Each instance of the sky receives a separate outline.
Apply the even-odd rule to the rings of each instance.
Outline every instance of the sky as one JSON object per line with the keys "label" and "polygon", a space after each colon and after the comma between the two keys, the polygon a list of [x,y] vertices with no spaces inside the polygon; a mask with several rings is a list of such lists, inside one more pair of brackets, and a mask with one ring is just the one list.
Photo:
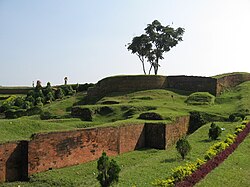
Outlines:
{"label": "sky", "polygon": [[128,51],[125,45],[131,42],[133,38],[144,33],[144,28],[155,20],[159,20],[163,26],[169,25],[175,28],[180,27],[186,28],[183,37],[183,41],[164,55],[164,59],[159,62],[161,66],[158,75],[182,75],[211,76],[231,72],[250,72],[250,53],[249,49],[250,39],[250,0],[135,0],[90,0],[0,0],[0,86],[31,86],[33,81],[40,80],[44,86],[49,81],[52,85],[63,84],[66,75],[69,83],[94,83],[108,76],[143,74],[141,62],[137,56]]}

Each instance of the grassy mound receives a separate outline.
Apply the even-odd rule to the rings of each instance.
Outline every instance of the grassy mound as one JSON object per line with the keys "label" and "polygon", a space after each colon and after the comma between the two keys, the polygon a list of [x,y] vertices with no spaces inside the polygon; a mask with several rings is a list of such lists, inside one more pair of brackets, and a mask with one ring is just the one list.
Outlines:
{"label": "grassy mound", "polygon": [[189,96],[188,97],[185,102],[188,104],[193,105],[209,105],[214,104],[215,98],[216,97],[207,92],[195,92],[197,93],[193,93]]}

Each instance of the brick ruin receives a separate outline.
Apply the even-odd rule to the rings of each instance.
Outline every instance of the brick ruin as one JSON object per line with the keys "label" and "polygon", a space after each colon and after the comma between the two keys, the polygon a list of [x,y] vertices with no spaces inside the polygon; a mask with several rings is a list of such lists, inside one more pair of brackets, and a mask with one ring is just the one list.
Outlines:
{"label": "brick ruin", "polygon": [[[34,135],[30,141],[19,141],[0,144],[0,182],[10,181],[27,180],[30,175],[55,168],[60,168],[79,164],[95,160],[100,157],[103,150],[110,156],[112,156],[146,147],[150,148],[165,149],[169,146],[173,145],[179,138],[187,133],[189,122],[189,116],[176,118],[176,121],[170,124],[156,124],[152,123],[138,124],[131,124],[115,127],[100,127],[60,132],[41,133]],[[119,92],[129,92],[152,89],[167,89],[167,88],[187,91],[191,92],[204,91],[216,95],[231,87],[250,80],[250,74],[235,74],[217,79],[208,77],[182,76],[127,76],[109,77],[98,82],[95,87],[88,90],[87,97],[90,103],[112,93]]]}
{"label": "brick ruin", "polygon": [[30,141],[19,141],[0,144],[0,182],[8,181],[27,180],[30,175],[40,172],[56,168],[60,168],[79,164],[98,159],[104,150],[109,156],[113,156],[143,148],[150,148],[165,149],[169,146],[173,145],[178,139],[187,133],[189,122],[189,116],[184,116],[176,119],[176,121],[170,124],[166,124],[162,123],[158,124],[151,123],[141,124],[130,124],[114,127],[100,127],[59,132],[40,133],[33,136]]}
{"label": "brick ruin", "polygon": [[246,81],[250,81],[250,74],[235,73],[235,74],[230,75],[219,78],[206,77],[196,76],[158,76],[150,75],[128,76],[123,76],[109,77],[101,80],[93,87],[88,89],[87,96],[87,103],[93,103],[101,98],[110,94],[122,92],[129,92],[146,90],[155,89],[172,89],[181,90],[189,92],[208,92],[214,95],[219,95],[225,90]]}

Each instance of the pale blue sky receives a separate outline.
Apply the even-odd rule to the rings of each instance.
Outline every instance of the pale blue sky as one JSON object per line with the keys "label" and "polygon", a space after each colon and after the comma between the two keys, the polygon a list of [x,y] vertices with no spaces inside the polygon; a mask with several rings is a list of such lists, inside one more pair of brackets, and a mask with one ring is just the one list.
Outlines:
{"label": "pale blue sky", "polygon": [[159,20],[164,25],[171,25],[175,27],[185,27],[183,41],[165,55],[165,59],[160,62],[159,75],[194,75],[209,76],[227,72],[240,71],[250,72],[250,52],[249,48],[250,40],[250,0],[142,0],[93,0],[89,1],[81,0],[0,0],[0,85],[31,85],[33,80],[41,80],[44,86],[49,80],[53,85],[63,83],[63,79],[66,75],[71,83],[95,82],[107,76],[130,74],[142,74],[141,64],[137,56],[133,55],[126,49],[125,44],[131,42],[132,38],[143,33],[145,27],[155,19]]}

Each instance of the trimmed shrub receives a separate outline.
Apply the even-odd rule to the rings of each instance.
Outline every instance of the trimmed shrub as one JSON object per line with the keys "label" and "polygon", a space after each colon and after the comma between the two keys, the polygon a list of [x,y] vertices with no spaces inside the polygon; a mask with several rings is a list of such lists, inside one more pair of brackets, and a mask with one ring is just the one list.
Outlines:
{"label": "trimmed shrub", "polygon": [[183,138],[179,139],[176,144],[176,148],[178,152],[181,156],[183,160],[184,160],[187,155],[191,150],[191,146],[188,141],[184,136]]}
{"label": "trimmed shrub", "polygon": [[196,164],[190,163],[188,163],[184,166],[179,166],[174,169],[173,168],[173,173],[172,175],[176,183],[177,182],[183,180],[184,178],[192,174],[197,168]]}
{"label": "trimmed shrub", "polygon": [[231,121],[232,122],[244,120],[246,116],[246,114],[242,113],[232,113],[234,114],[230,114],[228,118],[230,122]]}
{"label": "trimmed shrub", "polygon": [[14,102],[14,105],[20,108],[23,108],[25,103],[25,102],[22,97],[17,97]]}
{"label": "trimmed shrub", "polygon": [[8,109],[10,110],[5,111],[5,117],[9,119],[19,118],[19,117],[27,115],[26,114],[26,110],[24,109],[16,109],[18,110],[12,109]]}
{"label": "trimmed shrub", "polygon": [[193,105],[209,105],[214,104],[215,98],[216,97],[207,92],[195,92],[188,96],[188,97],[185,102],[188,104]]}
{"label": "trimmed shrub", "polygon": [[153,112],[148,112],[140,114],[139,118],[138,116],[139,119],[150,120],[163,120],[163,118],[160,114]]}
{"label": "trimmed shrub", "polygon": [[176,183],[177,183],[189,176],[195,171],[202,166],[205,162],[205,160],[197,159],[196,162],[192,163],[186,163],[186,165],[184,166],[179,166],[173,169],[172,168],[172,172],[171,176],[166,179],[159,179],[152,183],[153,186],[170,187],[174,187]]}
{"label": "trimmed shrub", "polygon": [[236,126],[234,134],[238,135],[242,130],[243,132],[243,129],[247,126],[242,124],[240,125],[238,125]]}
{"label": "trimmed shrub", "polygon": [[209,160],[215,156],[222,151],[226,149],[226,148],[230,145],[224,142],[218,142],[216,143],[210,147],[208,151],[206,151],[206,153],[204,157],[206,160]]}
{"label": "trimmed shrub", "polygon": [[43,120],[54,119],[58,119],[58,116],[54,115],[50,112],[48,111],[44,111],[46,112],[42,112],[40,115],[40,119]]}
{"label": "trimmed shrub", "polygon": [[27,96],[25,100],[30,102],[30,104],[31,102],[33,106],[35,104],[35,100],[33,96],[29,95],[31,96]]}
{"label": "trimmed shrub", "polygon": [[35,102],[36,106],[41,107],[43,106],[42,98],[41,97],[37,97]]}
{"label": "trimmed shrub", "polygon": [[98,174],[97,179],[102,187],[108,187],[115,183],[119,181],[119,173],[121,170],[119,166],[116,162],[115,160],[111,159],[111,162],[105,152],[103,152],[101,157],[98,159],[97,164]]}
{"label": "trimmed shrub", "polygon": [[41,114],[42,112],[42,111],[41,107],[35,106],[29,109],[27,109],[26,113],[28,116]]}
{"label": "trimmed shrub", "polygon": [[210,139],[215,140],[221,135],[222,131],[220,127],[214,123],[211,123],[211,126],[210,126],[208,135]]}
{"label": "trimmed shrub", "polygon": [[50,103],[55,100],[55,99],[52,92],[48,92],[46,96],[46,102],[49,103]]}
{"label": "trimmed shrub", "polygon": [[62,89],[63,88],[58,88],[55,93],[55,98],[58,99],[62,99],[64,97],[64,93]]}
{"label": "trimmed shrub", "polygon": [[230,145],[235,142],[236,135],[234,134],[235,135],[229,134],[228,133],[227,137],[224,142],[229,145]]}

